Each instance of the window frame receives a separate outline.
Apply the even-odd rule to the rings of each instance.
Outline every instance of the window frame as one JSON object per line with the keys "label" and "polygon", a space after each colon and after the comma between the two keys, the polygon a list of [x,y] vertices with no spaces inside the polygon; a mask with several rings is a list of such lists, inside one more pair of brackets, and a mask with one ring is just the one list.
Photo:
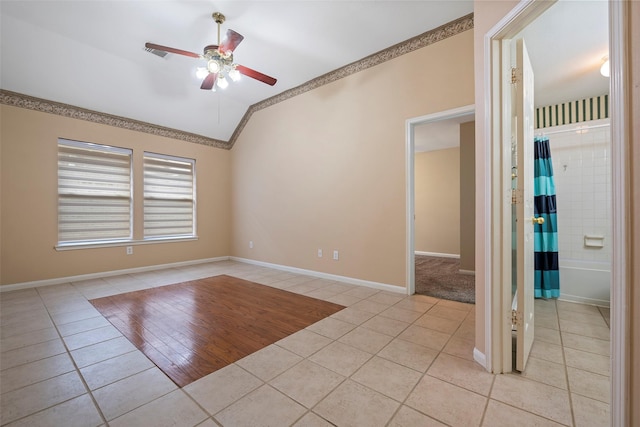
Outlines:
{"label": "window frame", "polygon": [[[57,218],[56,222],[57,226],[57,240],[56,249],[59,250],[71,249],[81,247],[83,248],[90,247],[116,245],[133,241],[134,225],[134,205],[135,201],[134,188],[134,164],[133,159],[134,153],[132,149],[82,141],[73,140],[65,138],[58,138],[57,147],[57,195],[56,199],[57,203]],[[61,216],[60,212],[61,206],[61,197],[65,193],[61,193],[60,180],[60,160],[61,146],[73,148],[81,150],[100,152],[106,154],[128,155],[129,163],[129,170],[128,185],[129,189],[128,208],[129,212],[128,216],[129,230],[128,236],[124,237],[75,239],[61,240],[60,225]],[[106,195],[96,195],[107,198]]]}
{"label": "window frame", "polygon": [[[197,191],[196,180],[197,176],[196,169],[196,159],[186,157],[171,155],[149,151],[144,151],[143,155],[142,202],[143,206],[142,225],[143,241],[148,243],[151,242],[185,240],[193,240],[197,239]],[[191,195],[190,199],[191,211],[191,223],[192,221],[191,233],[170,234],[158,235],[147,235],[146,203],[148,199],[146,190],[147,186],[147,159],[189,164],[191,169]],[[155,199],[158,200],[178,200],[176,199]]]}

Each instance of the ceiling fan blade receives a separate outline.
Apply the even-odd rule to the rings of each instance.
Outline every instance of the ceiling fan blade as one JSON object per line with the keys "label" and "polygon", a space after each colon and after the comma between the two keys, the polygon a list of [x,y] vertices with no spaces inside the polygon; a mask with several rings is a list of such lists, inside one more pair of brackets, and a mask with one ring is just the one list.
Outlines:
{"label": "ceiling fan blade", "polygon": [[274,78],[249,68],[241,65],[237,65],[236,69],[242,74],[248,77],[255,79],[272,86],[278,81]]}
{"label": "ceiling fan blade", "polygon": [[148,42],[144,44],[147,49],[153,49],[177,54],[191,57],[196,58],[202,57],[199,54],[187,51],[160,45]]}
{"label": "ceiling fan blade", "polygon": [[228,29],[225,37],[222,41],[219,47],[219,52],[233,52],[240,43],[244,38],[242,35],[230,29]]}
{"label": "ceiling fan blade", "polygon": [[210,73],[204,79],[201,85],[201,89],[206,90],[211,90],[213,87],[215,83],[218,74]]}

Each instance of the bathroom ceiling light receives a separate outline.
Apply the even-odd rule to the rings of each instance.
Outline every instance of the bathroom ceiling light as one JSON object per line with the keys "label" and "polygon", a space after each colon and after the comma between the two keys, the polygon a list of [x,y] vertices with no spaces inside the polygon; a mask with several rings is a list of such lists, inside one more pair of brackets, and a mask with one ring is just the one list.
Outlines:
{"label": "bathroom ceiling light", "polygon": [[600,73],[605,77],[609,77],[610,75],[610,70],[609,61],[607,57],[603,58],[604,61],[602,65],[601,64]]}

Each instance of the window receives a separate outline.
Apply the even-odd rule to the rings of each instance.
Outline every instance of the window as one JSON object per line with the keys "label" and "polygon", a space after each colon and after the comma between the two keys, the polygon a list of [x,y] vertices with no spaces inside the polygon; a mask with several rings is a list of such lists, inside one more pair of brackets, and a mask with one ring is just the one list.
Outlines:
{"label": "window", "polygon": [[144,152],[144,239],[191,237],[195,237],[195,160],[162,155]]}
{"label": "window", "polygon": [[131,172],[132,150],[95,144],[59,139],[58,144],[58,245],[73,244],[101,243],[122,240],[130,240],[132,236],[132,189]]}

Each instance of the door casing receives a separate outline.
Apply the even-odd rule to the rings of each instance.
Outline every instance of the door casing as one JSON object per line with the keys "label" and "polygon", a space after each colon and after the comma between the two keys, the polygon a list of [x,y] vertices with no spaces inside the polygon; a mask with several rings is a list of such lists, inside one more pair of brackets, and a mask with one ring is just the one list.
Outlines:
{"label": "door casing", "polygon": [[443,111],[406,120],[406,142],[405,146],[406,174],[406,266],[407,295],[413,295],[415,292],[415,261],[414,257],[415,249],[415,161],[415,127],[420,125],[469,115],[475,112],[475,105],[468,105],[461,107]]}

